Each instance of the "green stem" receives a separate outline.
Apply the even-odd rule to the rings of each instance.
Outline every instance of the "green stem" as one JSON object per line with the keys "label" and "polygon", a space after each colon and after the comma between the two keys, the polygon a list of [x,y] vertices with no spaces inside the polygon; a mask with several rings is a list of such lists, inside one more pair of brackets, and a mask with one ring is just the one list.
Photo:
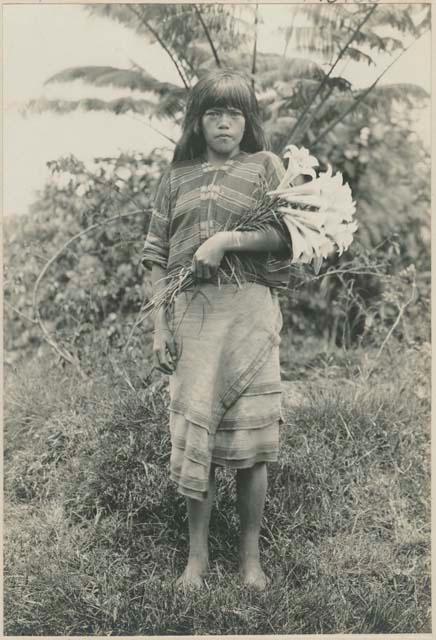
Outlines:
{"label": "green stem", "polygon": [[194,5],[194,8],[205,33],[207,39],[211,48],[217,67],[221,68],[221,63],[218,54],[211,37],[207,25],[206,25],[198,5]]}
{"label": "green stem", "polygon": [[[320,93],[334,70],[361,29],[375,10],[377,5],[375,5],[366,13],[364,18],[355,29],[347,42],[340,51],[334,63],[319,85],[315,95],[309,103],[301,115],[292,129],[290,135],[290,141],[288,144],[292,143],[294,133],[303,121]],[[307,126],[310,126],[311,118]]]}
{"label": "green stem", "polygon": [[328,126],[320,133],[313,143],[315,145],[322,140],[325,136],[351,113],[366,97],[374,88],[382,78],[389,70],[401,57],[406,51],[422,37],[423,34],[415,39],[408,47],[404,48],[401,52],[379,75],[376,79],[366,90],[362,92],[354,102]]}

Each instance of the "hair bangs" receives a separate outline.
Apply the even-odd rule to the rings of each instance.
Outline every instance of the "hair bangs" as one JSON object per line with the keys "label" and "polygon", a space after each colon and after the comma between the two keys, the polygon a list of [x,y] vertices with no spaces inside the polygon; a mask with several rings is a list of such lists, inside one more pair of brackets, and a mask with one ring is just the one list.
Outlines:
{"label": "hair bangs", "polygon": [[221,77],[218,81],[208,83],[204,88],[204,93],[201,97],[199,108],[201,115],[207,110],[211,108],[233,108],[241,110],[244,114],[248,114],[253,108],[253,102],[250,90],[246,83],[236,76]]}

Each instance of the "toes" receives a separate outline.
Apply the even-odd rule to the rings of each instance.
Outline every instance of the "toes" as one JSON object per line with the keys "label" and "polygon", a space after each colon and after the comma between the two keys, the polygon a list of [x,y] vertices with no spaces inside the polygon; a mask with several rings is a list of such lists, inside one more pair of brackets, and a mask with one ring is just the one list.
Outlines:
{"label": "toes", "polygon": [[192,589],[200,589],[204,586],[204,582],[202,577],[198,575],[188,575],[184,573],[176,580],[176,588],[184,591]]}
{"label": "toes", "polygon": [[183,579],[185,580],[178,580],[176,583],[176,588],[180,591],[182,591],[197,590],[202,588],[204,583],[201,579],[193,579],[187,580]]}
{"label": "toes", "polygon": [[257,577],[249,578],[244,579],[243,583],[246,587],[260,592],[265,590],[267,586],[268,581],[267,581],[266,577],[262,576],[262,577],[258,576]]}
{"label": "toes", "polygon": [[253,589],[257,591],[264,591],[269,583],[269,580],[265,573],[261,570],[254,571],[248,571],[241,574],[243,585],[249,588]]}

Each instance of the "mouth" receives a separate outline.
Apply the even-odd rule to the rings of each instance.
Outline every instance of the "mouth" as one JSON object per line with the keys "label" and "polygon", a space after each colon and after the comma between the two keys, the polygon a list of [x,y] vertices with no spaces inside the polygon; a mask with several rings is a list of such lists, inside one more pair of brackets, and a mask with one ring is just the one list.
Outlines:
{"label": "mouth", "polygon": [[221,134],[215,137],[218,139],[221,140],[226,140],[231,139],[231,136],[226,134]]}

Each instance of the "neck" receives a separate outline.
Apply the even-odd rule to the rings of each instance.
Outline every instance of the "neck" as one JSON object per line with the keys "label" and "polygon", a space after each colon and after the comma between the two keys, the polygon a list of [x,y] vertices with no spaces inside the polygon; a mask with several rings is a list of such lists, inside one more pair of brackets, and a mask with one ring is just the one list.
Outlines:
{"label": "neck", "polygon": [[216,166],[220,166],[226,162],[240,153],[239,145],[237,148],[233,149],[230,154],[217,154],[214,150],[207,147],[206,152],[206,158],[209,164]]}

